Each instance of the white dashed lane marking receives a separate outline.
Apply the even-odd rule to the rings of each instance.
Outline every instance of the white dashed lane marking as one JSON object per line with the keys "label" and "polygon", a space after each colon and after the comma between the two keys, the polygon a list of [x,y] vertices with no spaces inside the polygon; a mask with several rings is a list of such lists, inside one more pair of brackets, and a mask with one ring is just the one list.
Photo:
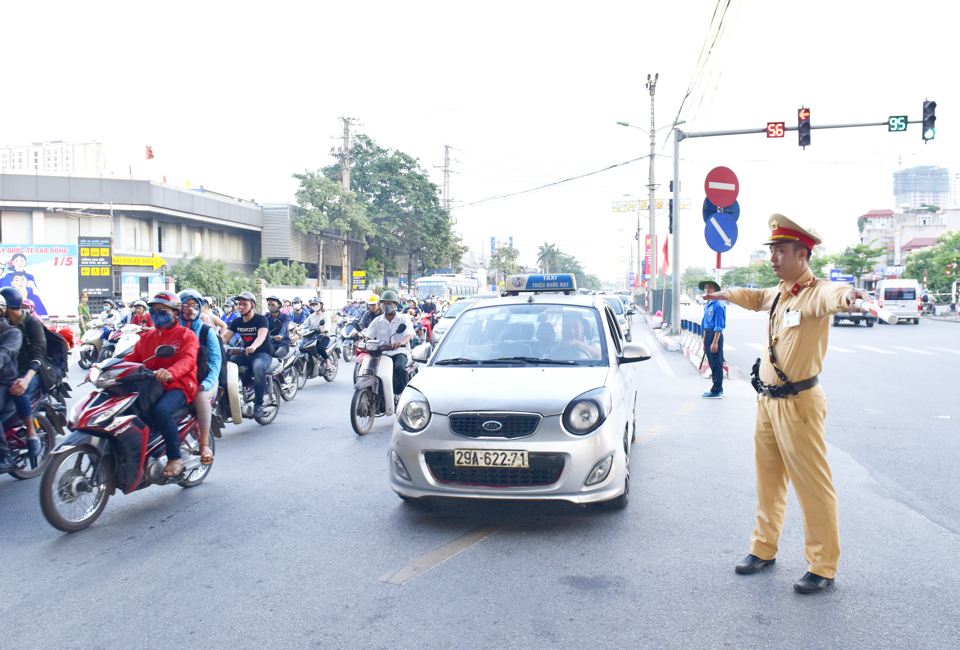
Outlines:
{"label": "white dashed lane marking", "polygon": [[837,346],[831,345],[827,345],[828,349],[834,351],[844,353],[855,353],[851,350],[850,350]]}
{"label": "white dashed lane marking", "polygon": [[930,347],[930,349],[937,350],[942,352],[946,352],[956,354],[960,354],[960,350],[949,349],[937,347]]}
{"label": "white dashed lane marking", "polygon": [[853,347],[855,347],[881,354],[897,354],[893,352],[869,346],[857,345]]}
{"label": "white dashed lane marking", "polygon": [[935,353],[902,346],[889,346],[893,348],[900,350],[917,354],[926,355],[932,355]]}

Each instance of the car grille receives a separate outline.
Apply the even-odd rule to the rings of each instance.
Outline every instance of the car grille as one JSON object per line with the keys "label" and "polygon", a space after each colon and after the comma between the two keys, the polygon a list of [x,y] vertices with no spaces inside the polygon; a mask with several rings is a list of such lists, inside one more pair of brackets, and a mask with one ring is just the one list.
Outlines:
{"label": "car grille", "polygon": [[[474,438],[503,438],[510,439],[528,436],[535,433],[542,419],[541,415],[534,413],[453,413],[448,416],[451,430],[454,434]],[[490,422],[496,422],[502,426],[496,430],[485,429],[483,425]]]}
{"label": "car grille", "polygon": [[454,466],[454,452],[425,452],[425,459],[432,475],[438,482],[448,484],[484,487],[530,487],[551,485],[559,479],[564,467],[564,456],[558,453],[529,453],[529,468],[507,468],[461,467]]}

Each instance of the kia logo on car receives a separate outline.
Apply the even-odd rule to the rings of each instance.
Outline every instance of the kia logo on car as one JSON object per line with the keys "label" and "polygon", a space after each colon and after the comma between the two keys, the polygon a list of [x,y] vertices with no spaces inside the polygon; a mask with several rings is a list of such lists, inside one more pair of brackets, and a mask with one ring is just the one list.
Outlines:
{"label": "kia logo on car", "polygon": [[498,431],[503,427],[502,423],[498,421],[490,420],[491,421],[486,421],[482,424],[482,428],[487,431],[493,432]]}

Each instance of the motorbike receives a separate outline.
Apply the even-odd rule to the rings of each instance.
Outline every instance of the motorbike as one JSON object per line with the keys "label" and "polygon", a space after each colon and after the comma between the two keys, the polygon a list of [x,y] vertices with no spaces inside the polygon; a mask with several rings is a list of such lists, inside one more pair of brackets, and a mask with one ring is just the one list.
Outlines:
{"label": "motorbike", "polygon": [[63,433],[65,406],[65,398],[70,396],[70,386],[61,380],[50,392],[40,395],[32,401],[34,426],[42,448],[36,457],[30,457],[28,453],[26,431],[22,419],[17,412],[13,401],[8,399],[0,415],[0,420],[5,438],[14,463],[7,472],[19,480],[26,480],[40,475],[46,467],[52,451],[56,446],[56,437],[58,432]]}
{"label": "motorbike", "polygon": [[87,370],[98,361],[99,355],[104,342],[102,336],[104,328],[108,327],[98,320],[91,323],[90,328],[86,331],[82,337],[80,346],[78,364],[82,369]]}
{"label": "motorbike", "polygon": [[[140,363],[127,362],[120,358],[114,358],[90,368],[86,380],[94,384],[95,390],[78,400],[71,413],[68,426],[72,433],[56,447],[43,473],[40,488],[41,511],[51,525],[64,532],[75,532],[90,526],[102,513],[109,499],[119,488],[125,495],[152,485],[176,484],[184,488],[196,486],[204,480],[212,467],[201,465],[199,446],[199,428],[192,402],[174,414],[178,427],[183,463],[181,474],[166,478],[162,474],[167,462],[165,444],[159,432],[154,432],[145,424],[142,414],[151,408],[162,391],[153,372]],[[160,345],[152,358],[170,358],[176,354],[172,345]],[[211,450],[215,443],[211,437]]]}
{"label": "motorbike", "polygon": [[934,302],[925,302],[921,304],[921,316],[932,316],[936,315],[936,308]]}
{"label": "motorbike", "polygon": [[290,401],[294,399],[300,387],[300,375],[297,364],[299,352],[297,346],[291,345],[290,349],[281,361],[281,371],[279,376],[281,381],[281,396],[284,401]]}
{"label": "motorbike", "polygon": [[[330,337],[326,351],[330,362],[330,369],[326,370],[322,360],[315,356],[316,346],[322,335],[318,329],[302,324],[298,329],[300,340],[297,361],[297,377],[300,389],[304,386],[307,380],[322,376],[328,382],[332,382],[337,375],[339,367],[339,360],[341,353],[341,344],[336,336]],[[319,321],[322,326],[325,321]]]}
{"label": "motorbike", "polygon": [[359,318],[345,318],[339,322],[335,335],[335,338],[340,341],[342,349],[344,361],[349,362],[353,361],[356,355],[356,336],[360,331]]}
{"label": "motorbike", "polygon": [[422,314],[419,323],[422,329],[426,331],[426,342],[433,342],[432,336],[432,332],[433,322],[431,315],[427,314]]}
{"label": "motorbike", "polygon": [[[382,378],[378,373],[381,357],[385,351],[392,349],[392,342],[367,341],[358,344],[358,348],[363,350],[367,355],[359,365],[358,380],[355,385],[355,392],[351,402],[350,418],[352,427],[357,435],[364,435],[370,431],[376,418],[386,415],[385,391]],[[409,362],[406,368],[408,382],[418,373],[419,363]],[[393,336],[404,333],[406,326],[402,323]],[[399,393],[395,392],[393,397],[394,403],[394,412],[399,399]],[[393,373],[392,363],[387,371]]]}
{"label": "motorbike", "polygon": [[111,342],[113,346],[112,356],[122,358],[132,350],[140,339],[140,334],[143,328],[139,325],[130,324],[122,327],[120,331],[120,335],[116,340]]}
{"label": "motorbike", "polygon": [[[230,363],[225,360],[227,372],[227,385],[220,387],[217,398],[214,402],[212,427],[215,437],[220,437],[220,432],[229,416],[235,424],[240,424],[244,418],[254,419],[263,426],[273,422],[280,409],[283,365],[279,359],[273,358],[267,372],[267,379],[264,394],[263,405],[264,417],[254,418],[254,389],[243,386],[241,378],[250,369],[241,367],[234,363]],[[243,354],[244,347],[224,346],[228,358],[236,354]]]}

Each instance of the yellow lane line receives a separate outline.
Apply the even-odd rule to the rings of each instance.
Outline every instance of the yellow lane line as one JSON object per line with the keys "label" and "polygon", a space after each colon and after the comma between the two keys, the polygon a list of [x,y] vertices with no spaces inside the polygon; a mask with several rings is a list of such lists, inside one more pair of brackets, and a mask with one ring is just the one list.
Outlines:
{"label": "yellow lane line", "polygon": [[698,406],[699,402],[692,401],[687,403],[677,411],[674,415],[677,416],[683,416],[688,414]]}
{"label": "yellow lane line", "polygon": [[658,425],[644,432],[641,436],[637,438],[637,444],[646,444],[658,435],[669,428],[665,425]]}
{"label": "yellow lane line", "polygon": [[386,574],[378,580],[390,584],[401,585],[443,562],[499,530],[503,526],[499,524],[490,524],[469,533],[458,539],[437,548],[423,555],[412,560],[406,565],[397,571]]}

